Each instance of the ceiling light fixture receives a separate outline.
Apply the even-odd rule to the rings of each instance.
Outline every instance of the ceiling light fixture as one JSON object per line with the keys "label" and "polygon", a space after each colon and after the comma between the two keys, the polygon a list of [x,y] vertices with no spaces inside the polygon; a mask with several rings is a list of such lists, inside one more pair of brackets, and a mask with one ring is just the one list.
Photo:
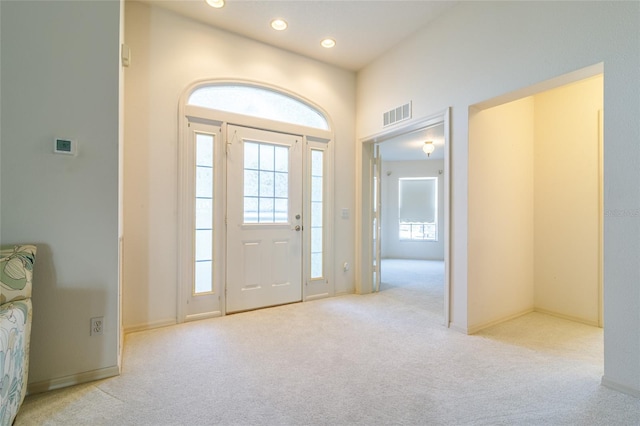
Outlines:
{"label": "ceiling light fixture", "polygon": [[222,8],[225,4],[225,0],[205,0],[208,5],[214,8]]}
{"label": "ceiling light fixture", "polygon": [[288,24],[285,20],[281,19],[278,18],[271,21],[271,26],[274,30],[281,31],[282,31],[288,28]]}
{"label": "ceiling light fixture", "polygon": [[430,154],[434,152],[435,147],[432,141],[426,141],[423,146],[422,148],[423,152],[427,154],[428,158],[430,155]]}
{"label": "ceiling light fixture", "polygon": [[333,48],[336,44],[335,40],[330,38],[327,38],[321,41],[321,43],[322,47],[327,48]]}

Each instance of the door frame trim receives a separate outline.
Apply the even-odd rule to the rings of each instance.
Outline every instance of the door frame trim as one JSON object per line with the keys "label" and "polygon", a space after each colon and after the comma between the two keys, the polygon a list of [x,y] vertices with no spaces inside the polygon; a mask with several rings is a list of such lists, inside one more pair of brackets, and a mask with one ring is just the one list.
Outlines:
{"label": "door frame trim", "polygon": [[440,124],[444,124],[444,218],[445,222],[444,231],[444,261],[445,265],[444,284],[444,324],[448,329],[450,325],[451,275],[450,255],[451,211],[450,174],[451,168],[450,159],[451,155],[450,130],[451,107],[438,113],[409,122],[360,139],[356,149],[356,201],[356,232],[356,294],[366,294],[372,292],[373,273],[372,250],[372,231],[370,225],[372,218],[372,210],[365,207],[370,205],[373,181],[373,148],[376,143],[380,143],[395,137]]}

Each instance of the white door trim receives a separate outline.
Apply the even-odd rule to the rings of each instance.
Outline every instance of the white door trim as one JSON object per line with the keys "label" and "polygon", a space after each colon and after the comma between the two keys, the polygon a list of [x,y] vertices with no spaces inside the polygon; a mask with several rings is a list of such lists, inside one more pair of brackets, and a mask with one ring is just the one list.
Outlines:
{"label": "white door trim", "polygon": [[443,123],[445,140],[444,149],[444,261],[445,265],[444,302],[444,323],[445,327],[450,327],[450,237],[451,221],[450,172],[451,168],[450,159],[450,107],[441,112],[427,117],[414,120],[403,125],[369,136],[360,139],[356,147],[356,201],[356,233],[356,293],[365,294],[373,292],[373,266],[372,227],[370,226],[372,219],[371,199],[373,179],[373,150],[374,144],[402,135]]}

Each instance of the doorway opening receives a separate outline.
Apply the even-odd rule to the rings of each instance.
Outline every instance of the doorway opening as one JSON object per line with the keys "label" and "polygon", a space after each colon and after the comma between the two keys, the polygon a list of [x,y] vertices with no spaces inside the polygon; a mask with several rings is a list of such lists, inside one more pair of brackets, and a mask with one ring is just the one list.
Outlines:
{"label": "doorway opening", "polygon": [[[440,113],[362,140],[362,173],[360,241],[359,252],[360,293],[383,291],[389,292],[400,286],[407,303],[416,304],[428,311],[443,324],[449,325],[449,232],[450,227],[449,196],[449,109]],[[427,141],[436,148],[429,153],[422,149]]]}
{"label": "doorway opening", "polygon": [[[379,291],[388,293],[396,299],[402,299],[403,303],[421,307],[436,321],[444,323],[444,124],[441,123],[381,142],[377,151],[381,159],[380,188],[380,266],[375,272],[380,274]],[[434,147],[433,152],[426,154],[423,149],[426,143]]]}
{"label": "doorway opening", "polygon": [[472,107],[469,114],[469,214],[468,333],[472,334],[504,322],[529,314],[539,317],[551,316],[596,327],[603,327],[602,296],[603,175],[602,162],[603,72],[602,63]]}

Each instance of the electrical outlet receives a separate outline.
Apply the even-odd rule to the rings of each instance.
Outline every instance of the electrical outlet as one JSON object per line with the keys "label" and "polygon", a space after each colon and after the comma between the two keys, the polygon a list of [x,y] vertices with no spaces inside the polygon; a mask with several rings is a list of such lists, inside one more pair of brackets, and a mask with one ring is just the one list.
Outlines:
{"label": "electrical outlet", "polygon": [[96,335],[102,335],[103,333],[103,323],[104,325],[103,317],[94,317],[90,319],[90,334],[91,336]]}

